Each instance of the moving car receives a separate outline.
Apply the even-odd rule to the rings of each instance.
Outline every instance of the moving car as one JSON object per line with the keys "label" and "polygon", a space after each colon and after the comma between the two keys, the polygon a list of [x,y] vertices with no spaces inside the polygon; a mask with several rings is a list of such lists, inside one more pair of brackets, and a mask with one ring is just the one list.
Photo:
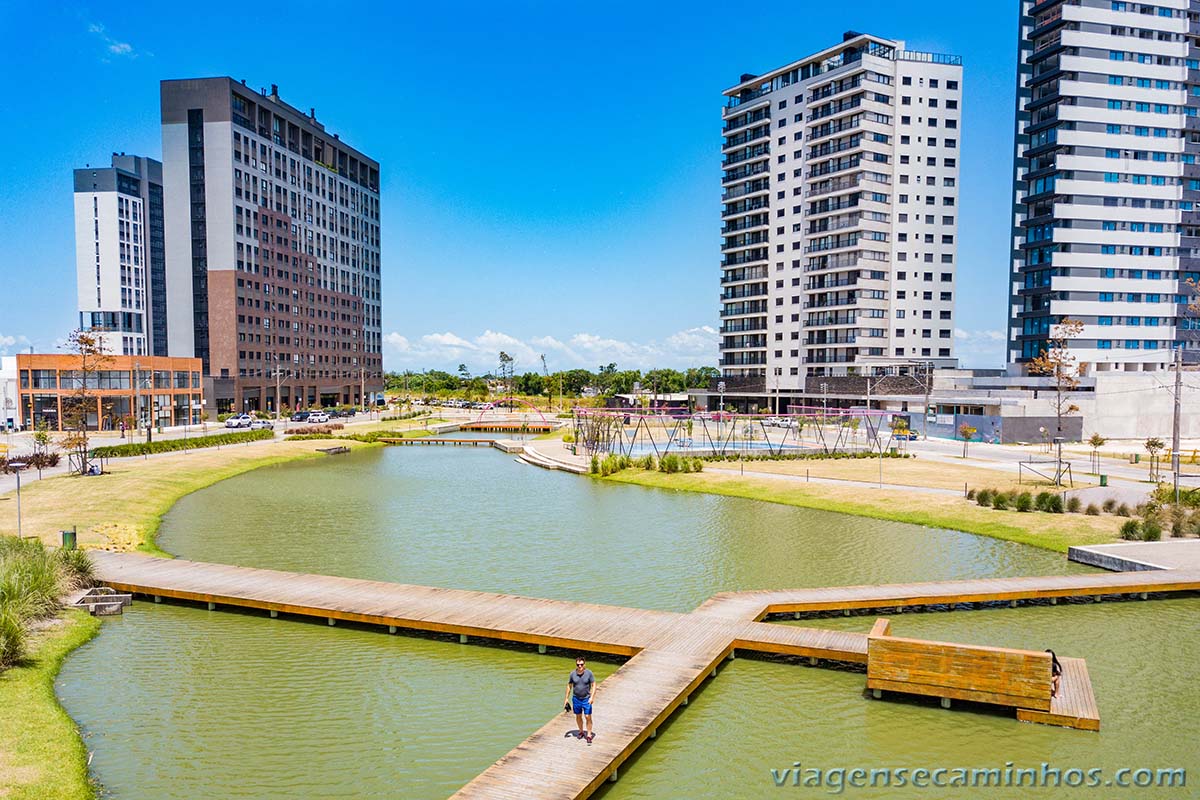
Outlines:
{"label": "moving car", "polygon": [[225,427],[230,428],[237,428],[250,427],[255,418],[248,414],[238,414],[228,418],[225,423]]}
{"label": "moving car", "polygon": [[290,421],[295,422],[305,422],[308,418],[310,416],[310,412],[306,411],[299,411],[290,416]]}
{"label": "moving car", "polygon": [[329,422],[330,418],[328,414],[322,411],[308,413],[307,422],[312,423],[325,423]]}
{"label": "moving car", "polygon": [[268,419],[254,419],[249,426],[251,430],[258,430],[260,429],[273,430],[273,422]]}

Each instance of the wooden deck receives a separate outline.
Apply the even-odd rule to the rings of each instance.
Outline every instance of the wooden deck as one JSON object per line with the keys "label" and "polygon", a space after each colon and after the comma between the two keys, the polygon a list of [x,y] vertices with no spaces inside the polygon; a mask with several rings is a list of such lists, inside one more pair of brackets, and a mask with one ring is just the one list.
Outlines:
{"label": "wooden deck", "polygon": [[[563,735],[573,727],[573,715],[563,712],[464,787],[456,796],[467,798],[584,798],[617,773],[623,763],[709,677],[715,675],[722,660],[739,651],[785,654],[817,660],[868,663],[868,634],[759,622],[768,612],[943,604],[1046,597],[1200,590],[1200,574],[1174,571],[981,580],[720,594],[688,614],[316,575],[93,551],[98,579],[120,591],[265,611],[369,624],[459,635],[464,642],[471,636],[627,656],[629,660],[597,687],[596,738],[591,746]],[[1086,669],[1081,659],[1060,658],[1064,666],[1063,690],[1046,711],[1021,711],[1019,719],[1098,729],[1099,720]]]}
{"label": "wooden deck", "polygon": [[559,426],[552,422],[523,422],[475,421],[461,423],[458,430],[469,431],[498,432],[513,433],[517,432],[538,433],[544,433],[554,430]]}
{"label": "wooden deck", "polygon": [[1100,731],[1100,717],[1088,671],[1083,659],[1063,657],[1059,659],[1063,669],[1058,695],[1050,699],[1050,710],[1017,709],[1017,718],[1023,721],[1062,726],[1091,731]]}
{"label": "wooden deck", "polygon": [[475,446],[492,447],[497,440],[484,438],[457,438],[435,437],[415,437],[413,438],[380,438],[381,442],[392,445],[428,445]]}

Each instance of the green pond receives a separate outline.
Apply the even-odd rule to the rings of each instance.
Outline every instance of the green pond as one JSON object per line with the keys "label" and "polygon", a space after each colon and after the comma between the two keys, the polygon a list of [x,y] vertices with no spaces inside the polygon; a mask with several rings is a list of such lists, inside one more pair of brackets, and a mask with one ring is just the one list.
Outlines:
{"label": "green pond", "polygon": [[[281,569],[684,611],[720,591],[1083,571],[1057,554],[971,535],[744,500],[609,484],[531,467],[485,448],[385,448],[261,469],[185,497],[165,516],[159,544],[182,557]],[[58,696],[82,729],[103,795],[119,798],[445,798],[558,712],[573,654],[448,641],[188,606],[139,602],[68,659],[57,683]],[[1180,599],[897,615],[892,626],[897,634],[1039,649],[1087,658],[1105,728],[1098,734],[1018,723],[1008,714],[940,709],[935,703],[875,701],[863,695],[864,675],[743,657],[726,665],[599,796],[607,798],[826,796],[837,788],[793,786],[787,768],[1006,768],[1103,769],[1102,782],[1127,769],[1185,768],[1200,778],[1200,707],[1194,675],[1200,656],[1200,599]],[[853,797],[1068,797],[1088,790],[1071,788],[846,788],[839,793]],[[1092,796],[1187,796],[1180,788],[1102,788]],[[872,617],[807,620],[805,624],[866,631]],[[591,665],[601,679],[620,663],[593,659]],[[602,692],[594,723],[604,736]]]}

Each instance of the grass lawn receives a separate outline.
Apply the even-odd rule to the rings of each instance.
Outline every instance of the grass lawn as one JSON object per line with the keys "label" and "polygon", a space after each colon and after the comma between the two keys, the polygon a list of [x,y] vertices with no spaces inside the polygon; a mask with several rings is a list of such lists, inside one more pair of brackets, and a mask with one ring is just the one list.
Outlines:
{"label": "grass lawn", "polygon": [[[1039,479],[1033,483],[1026,477],[1024,484],[1018,484],[1018,473],[967,465],[962,465],[918,458],[891,458],[883,460],[883,483],[961,490],[965,484],[970,488],[987,488],[1000,490],[1032,491],[1053,490],[1052,481]],[[879,475],[879,459],[818,459],[812,460],[748,461],[744,463],[745,471],[803,476],[807,473],[814,477],[875,482]],[[706,468],[739,470],[739,462],[706,462]],[[1077,486],[1094,484],[1097,480],[1092,476],[1079,475],[1074,479]]]}
{"label": "grass lawn", "polygon": [[[77,525],[80,545],[121,550],[139,550],[157,555],[165,555],[153,542],[163,514],[181,497],[219,481],[256,468],[301,458],[322,457],[316,449],[331,446],[328,440],[272,441],[113,461],[108,464],[109,473],[101,476],[62,475],[22,485],[23,532],[27,536],[35,534],[48,544],[59,544],[59,530]],[[0,535],[16,535],[14,493],[0,495]],[[369,446],[348,440],[343,443],[353,447]]]}
{"label": "grass lawn", "polygon": [[980,506],[963,498],[897,491],[832,486],[827,484],[807,485],[774,479],[719,475],[711,472],[678,474],[626,469],[604,480],[668,489],[725,495],[963,531],[1064,552],[1072,545],[1115,542],[1122,518],[1104,515],[1095,517],[1080,514],[1052,514],[1037,512],[998,511]]}
{"label": "grass lawn", "polygon": [[87,769],[87,752],[74,723],[58,703],[53,686],[62,661],[68,653],[91,638],[100,627],[100,621],[81,611],[71,610],[35,636],[30,648],[30,654],[23,664],[0,673],[0,717],[0,796],[9,800],[86,800],[96,796]]}

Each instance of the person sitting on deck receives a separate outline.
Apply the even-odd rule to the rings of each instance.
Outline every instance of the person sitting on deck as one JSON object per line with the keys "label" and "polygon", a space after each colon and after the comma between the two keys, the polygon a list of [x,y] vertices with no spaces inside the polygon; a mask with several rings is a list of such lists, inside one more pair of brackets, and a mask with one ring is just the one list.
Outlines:
{"label": "person sitting on deck", "polygon": [[1051,666],[1052,670],[1052,685],[1051,696],[1056,697],[1058,693],[1062,672],[1062,666],[1053,650],[1047,649],[1045,652],[1049,653],[1052,658]]}
{"label": "person sitting on deck", "polygon": [[[564,710],[570,710],[575,714],[578,731],[577,738],[584,739],[590,744],[593,739],[592,726],[592,699],[594,694],[595,680],[592,671],[586,668],[584,657],[578,657],[576,661],[576,669],[569,673],[567,687],[566,699],[564,703]],[[584,725],[584,719],[585,715],[587,729],[585,734]]]}

